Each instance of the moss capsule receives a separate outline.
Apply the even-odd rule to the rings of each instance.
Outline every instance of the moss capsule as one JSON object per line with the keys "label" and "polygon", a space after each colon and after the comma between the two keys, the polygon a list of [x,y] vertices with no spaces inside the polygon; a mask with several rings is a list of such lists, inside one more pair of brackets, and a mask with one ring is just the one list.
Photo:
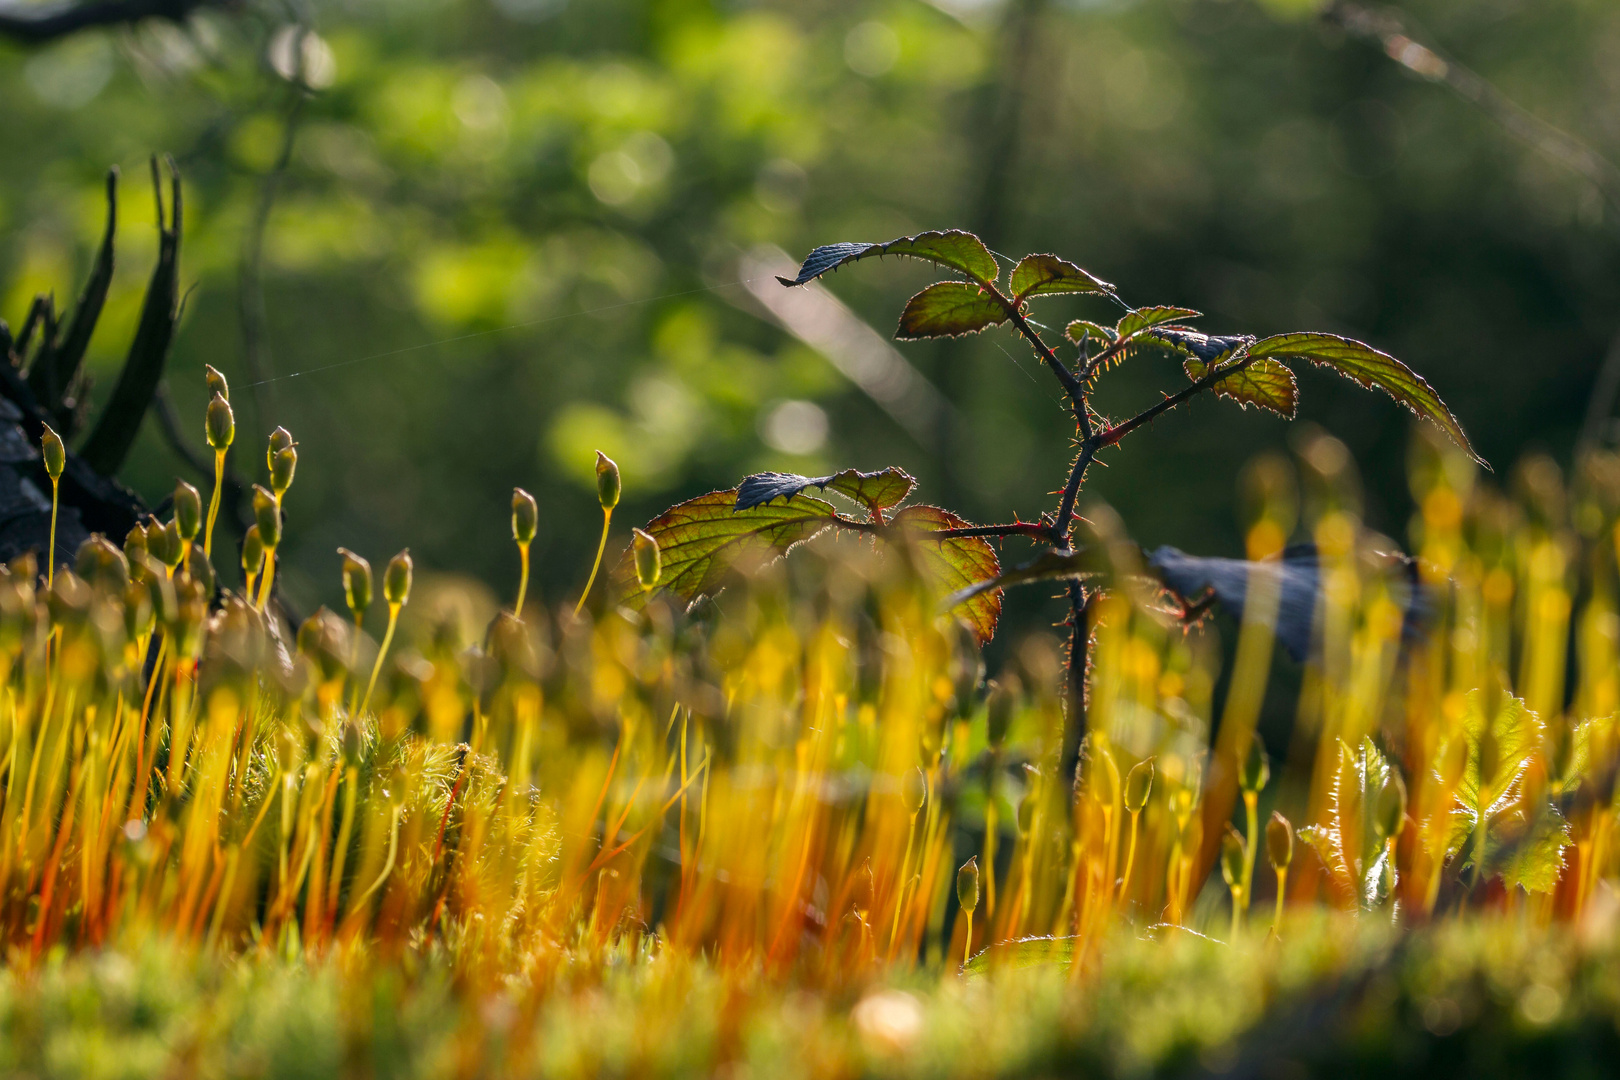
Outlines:
{"label": "moss capsule", "polygon": [[598,450],[595,468],[598,498],[603,509],[610,511],[619,503],[621,492],[621,480],[619,468],[615,462]]}
{"label": "moss capsule", "polygon": [[633,530],[634,559],[638,581],[643,590],[650,590],[656,586],[661,576],[661,552],[656,537],[638,528]]}

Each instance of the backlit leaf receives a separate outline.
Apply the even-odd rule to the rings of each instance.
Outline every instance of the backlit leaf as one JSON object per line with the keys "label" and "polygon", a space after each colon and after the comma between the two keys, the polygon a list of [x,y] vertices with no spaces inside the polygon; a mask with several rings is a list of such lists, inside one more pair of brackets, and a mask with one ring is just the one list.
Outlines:
{"label": "backlit leaf", "polygon": [[1321,333],[1293,333],[1264,338],[1250,347],[1249,356],[1304,359],[1335,370],[1365,387],[1381,389],[1417,415],[1433,422],[1478,463],[1486,464],[1474,451],[1459,423],[1429,384],[1399,360],[1363,343],[1334,335]]}
{"label": "backlit leaf", "polygon": [[878,471],[865,473],[851,468],[828,476],[810,477],[790,473],[768,472],[748,476],[739,486],[735,508],[740,511],[769,503],[779,498],[790,498],[811,487],[837,491],[863,504],[873,516],[903,501],[915,486],[915,480],[901,468],[891,467]]}
{"label": "backlit leaf", "polygon": [[902,313],[896,338],[913,339],[963,335],[978,332],[1006,321],[1009,316],[1004,308],[976,285],[964,282],[941,282],[930,286],[911,298]]}
{"label": "backlit leaf", "polygon": [[[1268,358],[1256,361],[1237,371],[1216,381],[1210,388],[1216,395],[1232,399],[1244,407],[1254,404],[1278,413],[1289,420],[1294,418],[1297,405],[1297,382],[1293,372],[1278,361]],[[1210,366],[1196,358],[1188,358],[1184,365],[1189,378],[1195,381],[1207,375]]]}
{"label": "backlit leaf", "polygon": [[1107,344],[1113,343],[1118,338],[1114,329],[1089,320],[1077,319],[1070,322],[1066,328],[1065,333],[1069,340],[1078,343],[1084,337],[1088,336],[1094,340]]}
{"label": "backlit leaf", "polygon": [[1549,803],[1518,839],[1504,845],[1505,853],[1501,874],[1508,887],[1521,887],[1531,892],[1550,893],[1555,890],[1565,867],[1564,851],[1573,843],[1569,825],[1556,806]]}
{"label": "backlit leaf", "polygon": [[1200,317],[1201,313],[1192,309],[1170,306],[1152,306],[1137,309],[1126,314],[1117,324],[1116,332],[1119,337],[1124,337],[1150,327]]}
{"label": "backlit leaf", "polygon": [[[658,541],[663,569],[658,587],[688,601],[719,588],[730,568],[743,560],[770,560],[785,554],[791,547],[820,533],[834,518],[834,507],[821,500],[798,494],[780,502],[736,511],[737,488],[713,492],[674,506],[643,527]],[[628,547],[612,574],[614,602],[636,605],[643,595],[636,578],[632,551]]]}
{"label": "backlit leaf", "polygon": [[966,962],[962,968],[963,974],[971,977],[988,975],[992,969],[1020,969],[1048,966],[1069,966],[1073,959],[1078,938],[1032,937],[997,943],[981,951]]}
{"label": "backlit leaf", "polygon": [[1114,286],[1101,280],[1075,264],[1052,254],[1027,255],[1015,266],[1010,279],[1010,288],[1016,299],[1021,302],[1031,296],[1057,294],[1112,294]]}
{"label": "backlit leaf", "polygon": [[[927,533],[969,527],[968,521],[938,507],[918,505],[905,508],[896,514],[892,523],[896,530],[908,535],[917,550],[919,570],[935,594],[942,598],[984,581],[993,581],[1000,573],[999,561],[993,548],[983,537],[928,538]],[[992,588],[971,598],[956,608],[954,613],[968,621],[981,645],[993,638],[1001,609],[1001,589]]]}
{"label": "backlit leaf", "polygon": [[[1458,823],[1466,833],[1471,833],[1483,817],[1487,822],[1517,802],[1520,782],[1528,769],[1531,757],[1541,744],[1545,726],[1539,715],[1529,709],[1523,700],[1509,695],[1501,695],[1500,704],[1489,724],[1489,736],[1495,745],[1486,748],[1486,694],[1477,688],[1468,693],[1460,730],[1455,736],[1466,740],[1467,756],[1463,773],[1457,786],[1455,815]],[[1481,766],[1482,750],[1487,750],[1485,757],[1494,759],[1494,766],[1483,777]]]}
{"label": "backlit leaf", "polygon": [[978,237],[962,229],[926,232],[881,243],[837,243],[816,248],[808,255],[795,279],[777,278],[785,286],[802,285],[845,264],[867,258],[885,255],[905,256],[920,259],[958,271],[981,283],[995,282],[999,275],[999,267],[994,257]]}
{"label": "backlit leaf", "polygon": [[1340,740],[1338,765],[1332,780],[1326,821],[1300,830],[1299,835],[1315,847],[1329,871],[1344,891],[1355,897],[1361,907],[1370,909],[1379,905],[1391,894],[1397,880],[1388,837],[1381,833],[1377,817],[1381,798],[1401,785],[1396,772],[1371,739],[1364,737],[1357,751]]}

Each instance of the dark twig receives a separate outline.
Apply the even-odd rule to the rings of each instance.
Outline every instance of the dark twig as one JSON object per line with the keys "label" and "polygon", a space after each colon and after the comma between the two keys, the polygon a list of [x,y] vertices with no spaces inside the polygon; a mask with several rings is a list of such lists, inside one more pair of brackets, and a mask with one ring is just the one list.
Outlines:
{"label": "dark twig", "polygon": [[1322,19],[1354,36],[1379,44],[1387,56],[1422,78],[1445,85],[1487,114],[1504,129],[1538,151],[1581,174],[1597,188],[1615,209],[1620,209],[1620,168],[1586,143],[1551,124],[1520,106],[1485,78],[1442,53],[1438,48],[1418,40],[1406,17],[1392,8],[1367,6],[1347,0],[1332,0],[1322,12]]}
{"label": "dark twig", "polygon": [[1047,542],[1056,546],[1063,546],[1063,538],[1059,536],[1050,524],[1039,522],[1016,522],[1008,524],[966,527],[941,530],[930,532],[930,536],[941,538],[1026,536]]}
{"label": "dark twig", "polygon": [[1212,386],[1225,377],[1238,373],[1263,357],[1244,354],[1231,362],[1211,370],[1184,390],[1168,397],[1133,417],[1098,434],[1098,442],[1101,447],[1111,446],[1133,431]]}

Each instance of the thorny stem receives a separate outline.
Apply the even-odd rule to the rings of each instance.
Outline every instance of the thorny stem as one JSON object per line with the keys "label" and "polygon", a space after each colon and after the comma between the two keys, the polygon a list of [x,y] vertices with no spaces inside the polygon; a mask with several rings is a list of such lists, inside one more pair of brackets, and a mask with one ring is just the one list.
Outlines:
{"label": "thorny stem", "polygon": [[1235,360],[1212,370],[1183,390],[1168,397],[1137,415],[1098,434],[1097,440],[1099,447],[1111,446],[1133,431],[1210,387],[1223,378],[1241,371],[1263,357],[1244,355]]}

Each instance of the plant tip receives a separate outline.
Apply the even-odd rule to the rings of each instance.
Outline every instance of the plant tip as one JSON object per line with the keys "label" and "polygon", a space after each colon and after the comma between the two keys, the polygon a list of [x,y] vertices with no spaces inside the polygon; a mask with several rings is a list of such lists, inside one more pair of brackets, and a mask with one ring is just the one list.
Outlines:
{"label": "plant tip", "polygon": [[205,432],[209,446],[217,452],[224,452],[234,441],[234,415],[226,397],[216,391],[207,407],[205,421]]}
{"label": "plant tip", "polygon": [[634,560],[638,582],[643,590],[651,590],[657,585],[661,577],[662,568],[660,547],[655,537],[637,527],[633,532]]}
{"label": "plant tip", "polygon": [[41,440],[43,461],[47,474],[53,482],[59,480],[65,469],[65,446],[60,436],[51,426],[45,423]]}
{"label": "plant tip", "polygon": [[619,468],[613,460],[598,450],[595,468],[598,498],[601,505],[605,511],[611,511],[619,503],[621,492],[621,480]]}
{"label": "plant tip", "polygon": [[530,493],[519,487],[514,487],[511,501],[512,523],[512,531],[514,539],[519,544],[526,545],[532,542],[536,534],[538,513],[536,500]]}

